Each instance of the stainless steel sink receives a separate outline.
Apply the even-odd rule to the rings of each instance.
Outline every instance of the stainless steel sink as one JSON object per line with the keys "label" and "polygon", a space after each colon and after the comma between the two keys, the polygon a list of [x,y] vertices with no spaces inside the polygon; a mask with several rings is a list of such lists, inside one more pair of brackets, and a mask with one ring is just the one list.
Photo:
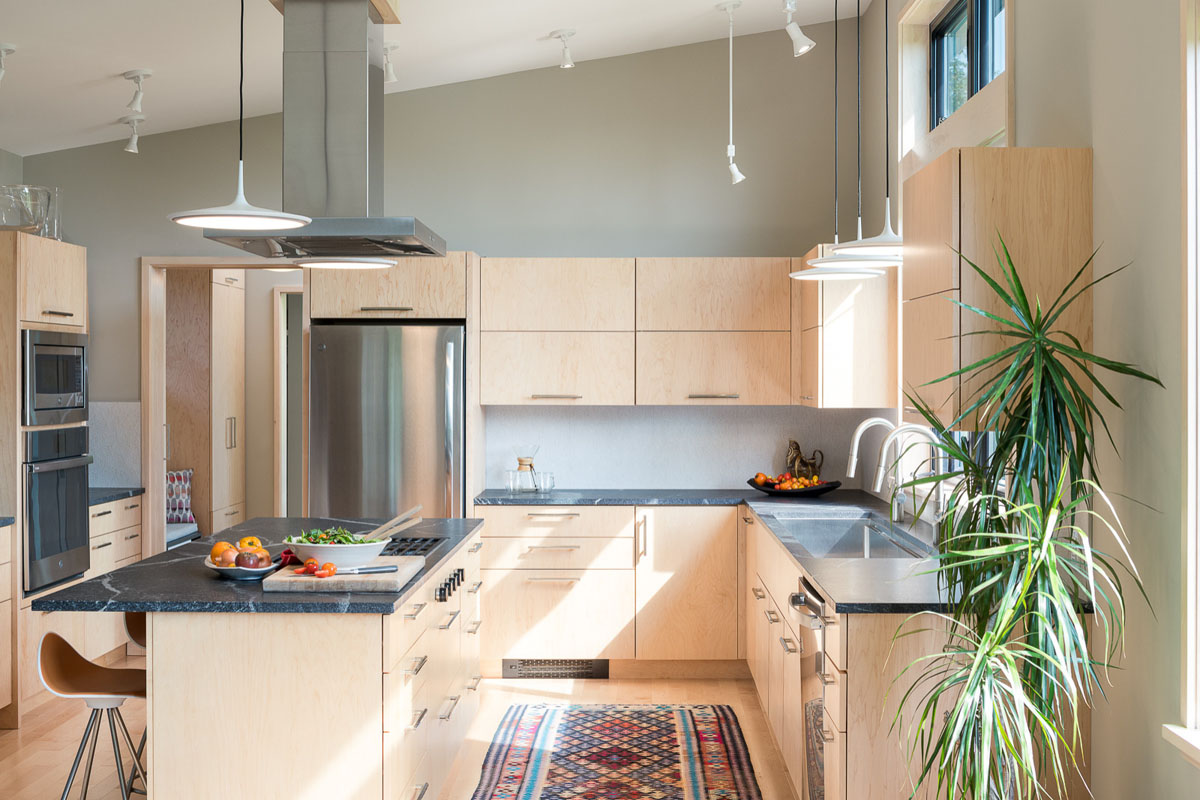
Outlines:
{"label": "stainless steel sink", "polygon": [[914,538],[892,528],[889,522],[867,515],[861,515],[856,518],[828,518],[818,519],[790,514],[775,514],[777,522],[790,533],[788,545],[799,546],[809,557],[824,558],[924,558],[931,554],[929,548]]}

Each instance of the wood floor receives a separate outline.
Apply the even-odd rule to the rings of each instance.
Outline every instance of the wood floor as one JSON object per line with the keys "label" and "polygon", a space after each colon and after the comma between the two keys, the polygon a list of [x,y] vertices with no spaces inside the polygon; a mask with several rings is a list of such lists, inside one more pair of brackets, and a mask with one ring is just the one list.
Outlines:
{"label": "wood floor", "polygon": [[600,704],[607,703],[656,704],[726,704],[734,709],[743,731],[764,800],[794,800],[782,758],[771,737],[766,719],[759,705],[752,682],[748,680],[507,680],[493,679],[482,683],[481,709],[473,724],[452,771],[451,780],[442,796],[442,800],[469,800],[477,784],[484,759],[493,734],[509,706],[514,704],[551,703]]}
{"label": "wood floor", "polygon": [[[482,684],[481,709],[454,766],[451,779],[442,798],[446,800],[469,800],[475,788],[491,737],[508,707],[513,704],[545,703],[724,704],[732,706],[741,724],[764,800],[794,800],[782,759],[772,740],[752,684],[749,680],[621,680],[599,681],[565,680],[488,680]],[[0,794],[8,800],[42,800],[59,797],[88,717],[84,703],[46,695],[26,713],[21,730],[0,730]],[[104,800],[120,798],[106,725],[98,742],[89,798]],[[141,701],[127,701],[122,709],[132,735],[137,738],[144,726],[145,704]],[[118,666],[144,667],[144,659],[132,657]],[[71,796],[77,796],[83,768]]]}

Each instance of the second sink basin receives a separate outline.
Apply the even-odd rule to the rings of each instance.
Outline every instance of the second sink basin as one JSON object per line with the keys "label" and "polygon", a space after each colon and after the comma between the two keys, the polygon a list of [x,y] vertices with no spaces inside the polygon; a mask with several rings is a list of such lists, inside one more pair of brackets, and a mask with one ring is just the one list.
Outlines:
{"label": "second sink basin", "polygon": [[907,536],[889,530],[890,526],[865,515],[856,519],[820,519],[780,516],[776,515],[776,519],[790,534],[788,544],[797,546],[812,558],[923,558],[929,555],[928,548]]}

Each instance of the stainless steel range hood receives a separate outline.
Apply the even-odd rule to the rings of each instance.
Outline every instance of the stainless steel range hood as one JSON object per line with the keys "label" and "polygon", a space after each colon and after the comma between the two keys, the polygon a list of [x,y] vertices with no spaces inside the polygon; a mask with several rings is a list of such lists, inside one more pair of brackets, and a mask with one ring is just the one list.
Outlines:
{"label": "stainless steel range hood", "polygon": [[263,257],[370,257],[414,255],[444,256],[446,242],[414,217],[383,217],[383,27],[371,20],[371,0],[288,0],[284,6],[283,103],[283,210],[314,218],[310,225],[292,230],[252,231],[205,230],[204,236]]}

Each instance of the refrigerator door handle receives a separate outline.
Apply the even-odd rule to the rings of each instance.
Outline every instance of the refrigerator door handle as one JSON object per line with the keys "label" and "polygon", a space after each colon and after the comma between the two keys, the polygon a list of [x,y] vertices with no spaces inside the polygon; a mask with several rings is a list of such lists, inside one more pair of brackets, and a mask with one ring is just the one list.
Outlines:
{"label": "refrigerator door handle", "polygon": [[444,443],[445,459],[445,507],[449,515],[454,515],[456,449],[455,445],[456,435],[456,374],[455,343],[447,340],[445,351],[445,410],[445,439]]}

